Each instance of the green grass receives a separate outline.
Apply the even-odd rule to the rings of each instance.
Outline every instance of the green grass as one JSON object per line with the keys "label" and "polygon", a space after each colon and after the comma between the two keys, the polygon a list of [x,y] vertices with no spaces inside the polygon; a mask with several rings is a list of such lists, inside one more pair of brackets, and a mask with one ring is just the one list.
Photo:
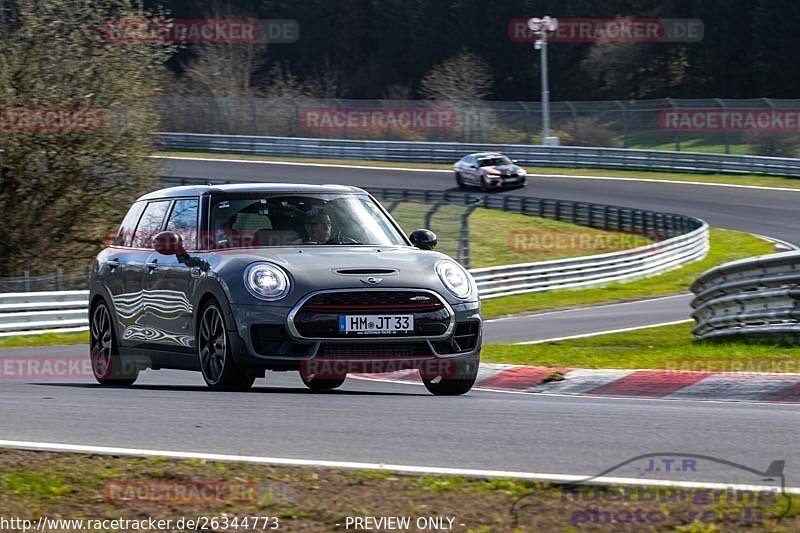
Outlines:
{"label": "green grass", "polygon": [[691,283],[704,271],[718,265],[741,258],[773,253],[774,249],[772,244],[746,233],[730,230],[710,229],[711,250],[705,259],[653,277],[626,283],[615,283],[602,287],[517,295],[487,300],[483,301],[483,312],[485,318],[551,309],[598,304],[613,301],[638,299],[680,293],[688,290]]}
{"label": "green grass", "polygon": [[531,345],[512,345],[492,344],[484,346],[481,357],[484,362],[554,367],[689,370],[773,372],[797,372],[800,364],[800,347],[777,344],[765,344],[740,341],[696,341],[691,333],[692,323],[687,323],[597,336]]}
{"label": "green grass", "polygon": [[50,346],[88,343],[89,337],[88,332],[78,332],[74,333],[50,333],[27,336],[16,336],[0,337],[0,348],[5,348],[35,346]]}
{"label": "green grass", "polygon": [[[800,180],[793,178],[752,174],[733,175],[729,174],[694,174],[688,173],[632,171],[609,169],[574,169],[554,167],[539,167],[525,166],[526,170],[531,174],[573,175],[647,179],[684,182],[690,181],[723,184],[729,184],[800,189]],[[156,156],[189,157],[198,157],[220,159],[241,159],[259,161],[283,161],[307,163],[349,165],[360,165],[393,168],[413,168],[452,171],[452,164],[446,164],[399,162],[388,162],[361,160],[259,156],[244,154],[227,154],[192,152],[156,152]]]}
{"label": "green grass", "polygon": [[[651,242],[643,236],[594,229],[563,222],[519,214],[480,208],[472,212],[469,219],[471,246],[471,263],[473,268],[558,259],[577,256],[607,253],[644,245]],[[439,243],[437,250],[452,256],[456,255],[462,216],[467,208],[461,206],[447,205],[437,210],[431,220],[430,229],[436,232]],[[407,233],[425,226],[425,214],[433,207],[428,204],[406,202],[393,206],[392,215]]]}
{"label": "green grass", "polygon": [[[752,155],[756,146],[746,143],[743,134],[717,134],[705,134],[700,137],[689,137],[685,134],[680,136],[681,151],[725,154],[726,138],[730,148],[730,154],[741,155]],[[629,148],[653,150],[675,151],[675,135],[663,132],[654,132],[650,133],[629,135],[627,139]],[[622,137],[617,140],[622,144]]]}
{"label": "green grass", "polygon": [[[621,486],[566,486],[519,479],[499,478],[487,479],[458,476],[409,475],[397,473],[263,465],[229,462],[221,468],[217,462],[170,460],[154,463],[143,458],[35,452],[6,449],[0,451],[0,517],[22,517],[35,522],[42,516],[70,519],[113,520],[161,520],[201,516],[217,517],[278,516],[280,530],[320,533],[344,528],[334,526],[349,517],[390,516],[429,517],[455,517],[454,530],[469,532],[578,531],[573,525],[576,515],[588,517],[595,508],[612,515],[641,509],[643,513],[658,512],[672,519],[656,528],[680,531],[754,531],[752,525],[725,522],[726,513],[751,510],[764,519],[757,530],[790,531],[800,528],[796,510],[786,509],[786,499],[741,492],[735,501],[724,498],[715,501],[707,491],[680,491],[653,487],[644,494]],[[247,496],[234,503],[224,491],[219,495],[196,492],[188,498],[179,497],[175,488],[190,486],[198,480],[227,484],[246,483],[259,488],[237,494]],[[125,491],[126,500],[109,500],[107,486],[135,487],[131,481],[165,489],[161,491]],[[682,525],[676,517],[695,512],[691,525]],[[638,529],[655,530],[646,523]],[[597,464],[595,472],[609,465]],[[777,517],[784,517],[784,521],[777,525]],[[608,526],[600,529],[625,529]]]}

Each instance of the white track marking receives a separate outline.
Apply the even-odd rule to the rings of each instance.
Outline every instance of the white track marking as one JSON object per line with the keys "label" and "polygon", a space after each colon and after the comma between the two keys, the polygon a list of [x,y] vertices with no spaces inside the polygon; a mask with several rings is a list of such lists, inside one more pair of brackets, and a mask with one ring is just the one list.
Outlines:
{"label": "white track marking", "polygon": [[664,326],[677,325],[695,321],[691,319],[686,319],[684,320],[674,321],[640,326],[595,332],[584,334],[547,339],[533,341],[529,341],[514,343],[517,345],[532,345],[574,339],[584,338],[610,334],[621,333]]}
{"label": "white track marking", "polygon": [[[639,478],[609,477],[599,477],[593,478],[589,475],[556,474],[515,471],[489,470],[373,463],[252,456],[155,450],[143,449],[20,441],[0,440],[0,447],[37,451],[78,453],[108,455],[143,457],[166,457],[176,459],[193,459],[224,462],[239,462],[270,465],[352,469],[366,469],[411,474],[456,475],[483,478],[506,478],[525,479],[560,483],[579,482],[586,479],[591,479],[591,484],[606,485],[612,484],[617,485],[651,486],[745,490],[766,490],[779,487],[764,485],[749,485],[712,482],[677,482],[666,480],[647,480]],[[786,491],[793,494],[800,494],[800,488],[788,487]]]}
{"label": "white track marking", "polygon": [[[389,170],[409,172],[453,173],[454,170],[409,168],[405,167],[377,166],[297,162],[295,161],[280,161],[237,159],[174,156],[149,156],[154,159],[175,160],[188,160],[212,162],[226,162],[277,165],[361,169],[366,170]],[[702,182],[644,178],[634,178],[599,176],[592,176],[557,174],[526,174],[529,177],[578,179],[625,181],[630,181],[654,183],[664,183],[680,185],[688,185],[741,188],[746,189],[786,191],[798,193],[800,189],[779,187]]]}
{"label": "white track marking", "polygon": [[420,172],[453,173],[453,170],[410,168],[358,165],[301,162],[289,161],[252,160],[244,159],[210,158],[195,157],[161,156],[149,156],[154,159],[177,160],[204,161],[205,162],[225,162],[274,165],[287,166],[300,166],[315,167],[338,168],[369,170],[384,170],[410,172]]}
{"label": "white track marking", "polygon": [[537,313],[532,313],[502,317],[484,320],[484,323],[487,323],[536,317],[575,312],[621,306],[637,304],[652,302],[678,298],[684,298],[691,295],[691,293],[681,293],[675,295],[665,296],[648,299],[644,299],[590,306],[549,311]]}

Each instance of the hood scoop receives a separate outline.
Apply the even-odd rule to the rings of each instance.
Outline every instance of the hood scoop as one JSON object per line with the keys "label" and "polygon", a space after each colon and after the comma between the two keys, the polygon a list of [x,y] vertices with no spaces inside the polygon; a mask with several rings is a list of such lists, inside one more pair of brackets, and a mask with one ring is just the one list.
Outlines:
{"label": "hood scoop", "polygon": [[337,274],[346,275],[365,276],[366,275],[391,275],[399,273],[396,269],[365,268],[349,268],[347,269],[336,269],[334,270]]}

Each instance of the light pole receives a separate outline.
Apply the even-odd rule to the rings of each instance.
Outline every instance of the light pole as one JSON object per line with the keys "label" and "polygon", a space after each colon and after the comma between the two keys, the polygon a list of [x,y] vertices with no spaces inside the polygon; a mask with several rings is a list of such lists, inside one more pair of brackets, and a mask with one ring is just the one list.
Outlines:
{"label": "light pole", "polygon": [[559,144],[559,137],[550,137],[550,114],[547,52],[548,36],[553,33],[558,29],[558,20],[549,16],[541,18],[532,18],[528,20],[528,27],[533,32],[536,37],[534,48],[541,51],[541,64],[542,108],[543,123],[542,142],[543,145],[555,146]]}

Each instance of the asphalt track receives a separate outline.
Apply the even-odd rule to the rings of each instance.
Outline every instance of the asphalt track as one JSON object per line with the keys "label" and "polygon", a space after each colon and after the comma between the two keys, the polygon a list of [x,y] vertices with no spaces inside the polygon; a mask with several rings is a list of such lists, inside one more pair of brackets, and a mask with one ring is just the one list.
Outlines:
{"label": "asphalt track", "polygon": [[[349,379],[341,390],[328,393],[309,393],[294,373],[270,373],[249,393],[215,393],[207,390],[198,373],[147,370],[133,388],[101,388],[89,378],[62,380],[0,380],[0,440],[11,440],[274,457],[561,474],[594,475],[643,453],[705,454],[765,470],[772,460],[786,459],[788,484],[800,487],[800,452],[796,444],[800,413],[796,406],[671,400],[646,400],[581,397],[558,397],[479,391],[458,398],[432,397],[421,386]],[[706,462],[694,472],[645,473],[646,461],[640,461],[608,474],[617,477],[759,484],[764,482],[750,473]],[[28,355],[85,357],[87,346],[3,350],[0,360]]]}
{"label": "asphalt track", "polygon": [[[553,396],[476,391],[459,398],[434,398],[418,385],[349,380],[339,392],[312,393],[305,390],[296,375],[271,373],[249,393],[214,393],[206,390],[199,374],[170,371],[146,371],[132,389],[102,389],[86,377],[74,380],[0,379],[0,440],[10,440],[326,460],[348,461],[592,476],[611,468],[610,476],[761,484],[764,480],[741,469],[708,462],[695,471],[646,473],[642,460],[615,470],[612,466],[645,453],[704,454],[764,470],[773,460],[786,460],[787,484],[800,487],[800,451],[796,443],[800,411],[795,405]],[[541,177],[516,194],[601,202],[696,215],[716,226],[750,231],[797,243],[797,193],[683,185]],[[164,166],[170,175],[215,179],[354,184],[364,186],[447,189],[453,184],[445,173],[339,169],[254,164],[170,161]],[[676,298],[548,314],[492,322],[487,329],[488,337],[515,340],[556,337],[565,332],[576,334],[590,322],[590,329],[626,327],[640,316],[655,322],[687,318],[686,296]],[[86,357],[86,346],[1,350],[0,358],[60,355]]]}

